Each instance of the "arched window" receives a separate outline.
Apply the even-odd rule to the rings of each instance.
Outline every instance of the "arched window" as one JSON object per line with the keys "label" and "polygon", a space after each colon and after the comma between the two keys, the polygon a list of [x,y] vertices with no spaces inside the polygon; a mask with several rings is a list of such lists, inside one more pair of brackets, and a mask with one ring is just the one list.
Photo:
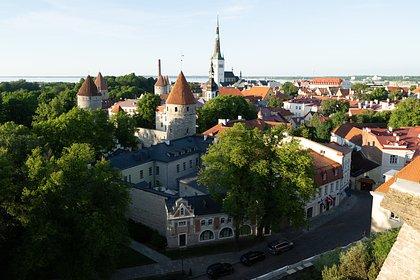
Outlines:
{"label": "arched window", "polygon": [[214,239],[214,235],[212,231],[208,230],[203,231],[200,235],[200,241],[203,241],[210,240]]}
{"label": "arched window", "polygon": [[224,238],[231,237],[233,236],[233,232],[231,228],[223,228],[220,232],[219,234],[219,238]]}

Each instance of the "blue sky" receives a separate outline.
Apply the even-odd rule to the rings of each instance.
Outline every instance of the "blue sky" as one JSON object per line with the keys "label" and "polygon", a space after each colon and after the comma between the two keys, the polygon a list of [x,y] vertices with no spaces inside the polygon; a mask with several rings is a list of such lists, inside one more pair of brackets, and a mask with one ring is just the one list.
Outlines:
{"label": "blue sky", "polygon": [[418,14],[420,1],[396,0],[312,1],[286,0],[268,1],[246,0],[144,1],[126,0],[89,0],[0,0],[0,75],[79,75],[96,74],[99,70],[105,75],[119,75],[134,72],[138,74],[157,74],[157,58],[162,58],[163,74],[176,75],[181,68],[181,55],[183,55],[182,69],[186,75],[207,75],[213,49],[216,18],[219,14],[221,37],[221,47],[227,69],[233,68],[237,75],[241,69],[244,75],[302,75],[348,75],[367,74],[390,75],[420,75],[420,23]]}

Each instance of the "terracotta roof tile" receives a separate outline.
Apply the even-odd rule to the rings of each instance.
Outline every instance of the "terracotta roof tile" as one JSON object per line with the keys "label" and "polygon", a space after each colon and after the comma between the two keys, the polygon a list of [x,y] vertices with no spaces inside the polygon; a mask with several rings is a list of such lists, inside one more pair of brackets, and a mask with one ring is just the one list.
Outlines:
{"label": "terracotta roof tile", "polygon": [[379,192],[386,193],[389,191],[390,186],[394,183],[395,179],[395,176],[394,176],[389,179],[389,180],[385,182],[376,189],[375,192]]}
{"label": "terracotta roof tile", "polygon": [[86,79],[80,88],[77,94],[79,96],[101,96],[101,94],[99,93],[97,88],[91,77],[88,75]]}
{"label": "terracotta roof tile", "polygon": [[340,85],[343,81],[342,79],[338,78],[313,78],[310,83],[313,84],[333,85]]}
{"label": "terracotta roof tile", "polygon": [[407,180],[415,182],[420,183],[420,157],[416,157],[416,158],[402,169],[396,174],[396,178]]}
{"label": "terracotta roof tile", "polygon": [[411,92],[414,93],[416,93],[414,94],[420,93],[420,87],[417,87],[416,89]]}
{"label": "terracotta roof tile", "polygon": [[314,183],[319,187],[337,180],[343,177],[343,173],[342,166],[334,161],[322,155],[311,150],[311,155],[313,159],[313,164],[315,172]]}
{"label": "terracotta roof tile", "polygon": [[233,87],[220,87],[219,90],[219,95],[228,95],[239,96],[243,96],[242,92],[237,88]]}
{"label": "terracotta roof tile", "polygon": [[107,84],[105,79],[103,77],[101,73],[102,72],[99,72],[95,80],[95,84],[98,90],[108,90]]}
{"label": "terracotta roof tile", "polygon": [[164,87],[166,84],[164,79],[162,75],[159,75],[155,84],[155,86]]}
{"label": "terracotta roof tile", "polygon": [[221,123],[216,125],[201,134],[204,135],[214,136],[221,133],[222,133],[228,129],[229,129],[234,126],[235,123],[243,123],[246,127],[251,128],[258,128],[259,130],[263,130],[267,127],[273,127],[278,125],[285,124],[285,123],[269,121],[264,121],[259,119],[247,120],[241,119],[243,120],[232,120],[227,122],[226,125],[222,124]]}
{"label": "terracotta roof tile", "polygon": [[264,101],[269,95],[273,94],[273,92],[271,88],[267,86],[253,86],[252,88],[245,90],[242,91],[242,95],[245,96],[260,96]]}
{"label": "terracotta roof tile", "polygon": [[187,105],[191,105],[196,104],[196,101],[194,97],[182,71],[181,71],[177,78],[177,79],[167,99],[166,100],[166,104]]}
{"label": "terracotta roof tile", "polygon": [[111,110],[112,113],[116,113],[124,111],[123,110],[120,105],[116,104]]}

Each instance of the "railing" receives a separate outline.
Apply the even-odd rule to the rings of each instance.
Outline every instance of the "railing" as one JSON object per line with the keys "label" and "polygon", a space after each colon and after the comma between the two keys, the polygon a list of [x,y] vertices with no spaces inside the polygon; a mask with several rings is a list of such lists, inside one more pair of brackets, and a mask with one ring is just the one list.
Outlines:
{"label": "railing", "polygon": [[339,247],[336,248],[308,258],[298,262],[294,264],[288,265],[260,276],[252,279],[253,280],[262,280],[279,279],[286,275],[281,275],[292,269],[294,269],[300,266],[304,268],[312,266],[313,264],[312,262],[317,260],[323,256],[328,254],[332,252],[337,249],[346,249],[356,243],[366,239],[368,238],[364,237],[363,238],[357,241],[350,243],[345,246]]}

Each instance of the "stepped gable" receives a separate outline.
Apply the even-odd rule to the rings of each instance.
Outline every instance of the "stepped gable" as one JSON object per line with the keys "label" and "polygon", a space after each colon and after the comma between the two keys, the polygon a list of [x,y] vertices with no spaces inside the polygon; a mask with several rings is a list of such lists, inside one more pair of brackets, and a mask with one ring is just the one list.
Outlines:
{"label": "stepped gable", "polygon": [[108,90],[107,84],[101,73],[102,72],[99,72],[95,80],[95,84],[98,90]]}
{"label": "stepped gable", "polygon": [[89,74],[86,79],[80,88],[77,94],[79,96],[101,96],[101,94],[99,93],[97,88]]}
{"label": "stepped gable", "polygon": [[194,97],[182,71],[181,71],[177,78],[177,79],[166,101],[166,104],[187,105],[195,105],[196,101]]}

